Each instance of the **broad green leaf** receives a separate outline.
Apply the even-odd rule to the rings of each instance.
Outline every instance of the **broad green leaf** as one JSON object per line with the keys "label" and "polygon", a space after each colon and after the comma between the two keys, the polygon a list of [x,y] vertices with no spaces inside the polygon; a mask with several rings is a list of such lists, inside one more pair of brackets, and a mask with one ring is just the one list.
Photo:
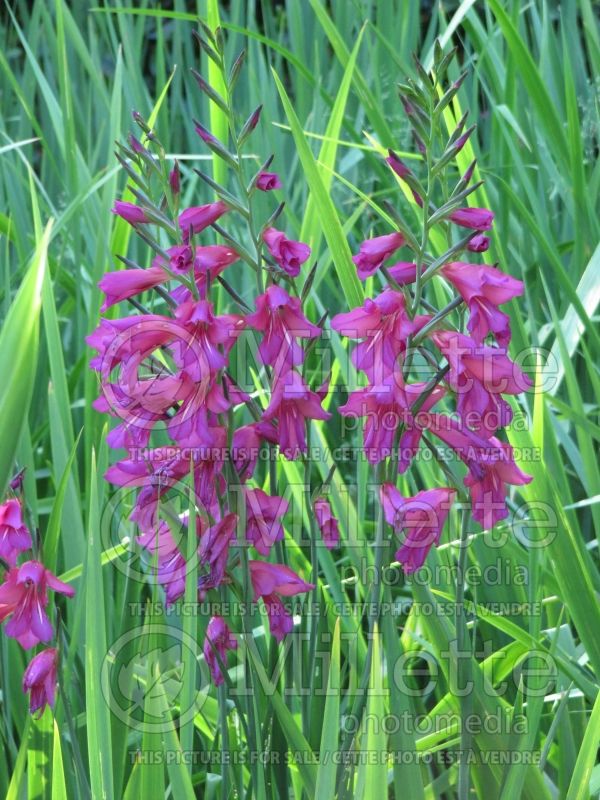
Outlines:
{"label": "broad green leaf", "polygon": [[586,729],[585,734],[579,753],[567,795],[567,800],[586,800],[590,795],[589,786],[593,768],[596,762],[598,748],[600,744],[600,692],[599,692],[593,707]]}
{"label": "broad green leaf", "polygon": [[336,776],[337,767],[334,754],[338,751],[340,722],[339,717],[341,687],[340,682],[340,620],[337,618],[334,630],[323,720],[316,784],[316,797],[333,797],[335,792]]}
{"label": "broad green leaf", "polygon": [[85,593],[86,642],[85,647],[85,685],[87,721],[86,725],[91,788],[93,797],[108,800],[114,796],[110,711],[101,688],[101,671],[103,660],[107,656],[106,622],[103,578],[100,555],[100,524],[95,456],[92,452],[92,465],[88,490],[89,501],[88,524],[88,548],[82,589]]}
{"label": "broad green leaf", "polygon": [[11,306],[0,333],[0,360],[5,370],[4,378],[0,385],[0,439],[2,443],[0,450],[0,496],[3,496],[12,474],[13,464],[22,431],[25,425],[33,391],[38,354],[39,320],[42,287],[47,261],[47,249],[52,225],[50,221],[37,244],[35,254],[26,277]]}

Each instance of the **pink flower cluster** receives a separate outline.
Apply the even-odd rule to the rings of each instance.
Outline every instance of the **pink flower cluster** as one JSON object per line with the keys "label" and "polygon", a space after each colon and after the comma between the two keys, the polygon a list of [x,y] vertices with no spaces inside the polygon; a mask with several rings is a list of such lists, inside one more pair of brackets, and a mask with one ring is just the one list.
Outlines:
{"label": "pink flower cluster", "polygon": [[[13,496],[0,505],[0,557],[7,565],[0,588],[0,622],[8,620],[4,630],[5,634],[14,639],[27,650],[52,640],[54,631],[47,612],[49,602],[48,589],[73,598],[74,588],[60,580],[39,560],[31,559],[18,563],[21,556],[33,548],[32,537],[24,521],[22,501]],[[30,712],[43,713],[46,706],[54,707],[58,653],[56,648],[46,648],[34,656],[25,670],[22,684],[24,692],[30,692]]]}
{"label": "pink flower cluster", "polygon": [[[177,241],[156,256],[149,267],[120,270],[106,274],[98,284],[106,296],[102,311],[158,288],[168,313],[139,313],[117,318],[105,317],[86,341],[97,352],[90,365],[99,375],[101,392],[94,407],[118,419],[108,438],[109,446],[129,453],[108,469],[105,478],[118,487],[135,487],[137,494],[131,519],[139,529],[137,541],[157,566],[156,574],[170,605],[184,595],[188,570],[186,555],[177,543],[173,516],[162,512],[172,490],[182,491],[197,508],[198,597],[236,580],[240,547],[252,547],[263,560],[250,560],[248,569],[254,600],[263,599],[273,635],[279,640],[292,629],[292,616],[281,599],[313,589],[286,565],[272,562],[273,546],[284,538],[282,520],[289,506],[284,498],[251,486],[261,447],[276,447],[290,460],[306,453],[306,420],[329,418],[321,404],[327,389],[312,390],[303,376],[304,342],[320,337],[322,329],[306,318],[294,281],[310,254],[310,248],[268,225],[257,238],[258,271],[269,276],[267,287],[256,297],[253,313],[223,313],[214,306],[215,283],[240,257],[233,246],[199,243],[196,237],[233,209],[221,200],[181,211],[169,232],[176,231]],[[236,344],[244,331],[249,341],[256,338],[269,400],[262,406],[235,382],[232,368]],[[225,620],[215,616],[208,624],[204,652],[216,685],[224,680],[215,654],[222,659],[237,643]],[[113,210],[147,238],[147,223],[162,221],[157,211],[117,200]],[[278,174],[261,171],[250,184],[264,193],[283,186]],[[336,541],[332,518],[322,517],[329,543]],[[154,436],[170,448],[149,448]],[[181,187],[179,179],[171,198],[175,207]],[[188,524],[187,516],[180,516],[181,527]],[[204,128],[203,141],[212,142]],[[183,488],[189,478],[193,486]]]}
{"label": "pink flower cluster", "polygon": [[[507,516],[506,484],[524,484],[532,480],[515,465],[511,447],[495,437],[499,430],[510,423],[513,411],[503,396],[518,394],[532,386],[529,377],[508,356],[507,348],[511,340],[510,319],[498,307],[523,293],[523,283],[490,266],[450,260],[436,271],[457,293],[457,300],[468,307],[467,334],[445,328],[445,319],[431,323],[432,317],[407,310],[407,288],[417,280],[417,262],[397,262],[384,268],[385,262],[407,243],[407,237],[399,231],[364,241],[353,259],[360,280],[377,275],[391,280],[379,295],[366,300],[362,307],[333,317],[331,327],[343,336],[359,340],[352,354],[352,364],[367,377],[367,385],[352,392],[339,410],[342,415],[364,419],[363,446],[367,460],[374,465],[395,456],[400,474],[406,471],[419,448],[424,431],[430,431],[453,450],[469,469],[463,483],[469,489],[473,518],[487,529]],[[457,490],[441,487],[423,491],[405,499],[392,483],[384,482],[380,494],[386,520],[404,540],[396,556],[409,574],[422,566],[432,544],[437,543]],[[414,353],[408,353],[415,338],[421,345],[430,340],[445,358],[447,365],[433,381],[413,383],[407,381]],[[494,214],[482,208],[458,208],[440,220],[478,231],[466,244],[472,252],[486,251],[489,241],[481,232],[491,230]],[[412,187],[415,201],[423,207],[421,195],[414,190],[413,175],[392,151],[387,160],[394,172]],[[456,414],[431,411],[436,404],[453,395],[456,399]],[[419,270],[422,279],[428,265],[423,263]],[[487,341],[490,335],[496,340],[495,346]],[[430,360],[437,362],[435,354],[429,351]]]}

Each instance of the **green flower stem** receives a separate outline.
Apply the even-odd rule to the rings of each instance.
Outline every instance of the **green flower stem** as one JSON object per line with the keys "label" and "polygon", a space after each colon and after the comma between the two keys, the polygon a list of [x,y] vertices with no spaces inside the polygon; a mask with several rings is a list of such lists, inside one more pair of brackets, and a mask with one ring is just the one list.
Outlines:
{"label": "green flower stem", "polygon": [[[471,659],[463,657],[465,648],[471,649],[464,605],[464,589],[468,542],[468,528],[469,512],[465,507],[462,511],[458,561],[457,566],[455,616],[455,620],[457,659],[457,675],[458,687],[462,692],[470,680],[472,668]],[[459,800],[468,800],[470,779],[469,770],[469,752],[472,736],[466,723],[472,712],[472,693],[460,694],[461,720],[461,755],[459,763],[458,792]]]}

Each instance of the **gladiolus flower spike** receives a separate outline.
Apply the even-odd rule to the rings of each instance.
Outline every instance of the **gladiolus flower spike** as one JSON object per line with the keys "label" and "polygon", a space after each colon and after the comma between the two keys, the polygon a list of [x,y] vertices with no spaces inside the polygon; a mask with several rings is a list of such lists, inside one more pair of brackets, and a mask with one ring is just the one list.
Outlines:
{"label": "gladiolus flower spike", "polygon": [[[203,122],[195,122],[199,147],[207,147],[235,177],[236,194],[208,179],[209,191],[181,209],[185,179],[176,162],[169,164],[154,131],[148,145],[164,156],[154,162],[144,149],[137,162],[149,187],[160,168],[170,205],[160,196],[144,199],[144,206],[116,200],[113,212],[128,222],[149,247],[147,263],[135,264],[123,257],[127,269],[106,272],[99,284],[105,298],[101,311],[113,310],[86,339],[95,352],[90,365],[98,374],[101,392],[93,407],[115,419],[107,444],[128,454],[110,465],[104,478],[135,497],[130,519],[137,526],[136,541],[146,554],[148,579],[159,584],[169,607],[185,596],[190,552],[178,542],[178,523],[187,532],[191,518],[185,508],[178,515],[169,507],[172,498],[185,497],[196,506],[196,538],[192,550],[197,572],[197,601],[249,588],[245,597],[252,620],[230,620],[216,614],[207,622],[203,653],[215,685],[223,684],[228,652],[237,648],[236,632],[260,623],[256,602],[262,597],[273,636],[279,641],[295,628],[288,606],[290,596],[310,591],[314,586],[286,566],[271,561],[284,547],[287,506],[283,486],[265,491],[264,451],[291,459],[306,457],[308,428],[312,420],[327,420],[323,380],[312,380],[304,369],[307,349],[322,335],[322,328],[307,316],[298,277],[312,250],[288,234],[276,204],[262,226],[253,203],[270,201],[274,190],[284,190],[279,174],[268,171],[269,158],[255,175],[245,174],[254,160],[237,157],[261,121],[259,107],[239,131],[230,131],[230,142],[214,136]],[[6,509],[6,526],[0,529],[0,553],[11,566],[0,614],[12,617],[6,629],[26,646],[49,639],[50,625],[43,612],[47,603],[46,586],[64,592],[39,566],[35,575],[37,594],[29,601],[18,573],[15,563],[21,550],[28,545],[17,507]],[[42,670],[44,658],[31,667],[26,683],[32,692],[32,708],[53,703],[50,656],[47,671]],[[326,546],[334,546],[338,538],[337,519],[320,503],[314,508]],[[237,366],[254,338],[260,389]],[[233,288],[243,269],[255,276],[255,295],[240,298]],[[235,216],[246,232],[239,242],[226,230]],[[202,75],[195,75],[199,88],[214,100],[216,95]],[[204,45],[214,55],[220,46],[206,31]],[[159,226],[169,242],[153,240],[155,224]],[[151,294],[152,313],[141,312]]]}

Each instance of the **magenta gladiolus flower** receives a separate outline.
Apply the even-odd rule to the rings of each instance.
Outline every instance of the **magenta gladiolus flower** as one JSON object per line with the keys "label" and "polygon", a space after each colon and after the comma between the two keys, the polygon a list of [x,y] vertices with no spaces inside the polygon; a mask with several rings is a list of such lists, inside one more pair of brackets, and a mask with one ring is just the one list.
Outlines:
{"label": "magenta gladiolus flower", "polygon": [[290,597],[313,589],[314,585],[305,582],[295,573],[285,565],[254,561],[249,561],[250,574],[254,592],[254,599],[263,598],[269,619],[270,631],[280,643],[286,634],[291,632],[293,628],[293,618],[281,601],[281,596]]}
{"label": "magenta gladiolus flower", "polygon": [[229,513],[201,534],[199,552],[200,562],[209,567],[209,574],[200,578],[199,582],[203,590],[219,586],[223,579],[226,568],[230,543],[235,534],[238,518],[237,514]]}
{"label": "magenta gladiolus flower", "polygon": [[410,409],[421,396],[427,383],[404,384],[401,372],[389,374],[383,382],[352,392],[345,405],[339,407],[340,415],[352,417],[366,417],[363,431],[364,439],[363,448],[368,461],[373,464],[378,463],[392,454],[397,429],[401,423],[405,426],[399,445],[400,452],[399,471],[405,471],[418,446],[422,432],[422,428],[426,426],[427,412],[445,393],[444,387],[436,387],[427,397],[420,409],[420,424],[416,425]]}
{"label": "magenta gladiolus flower", "polygon": [[135,355],[139,363],[159,347],[164,346],[175,339],[187,340],[186,331],[174,321],[160,315],[139,315],[115,320],[101,319],[99,325],[86,339],[86,343],[99,353],[90,362],[90,367],[107,375],[122,362]]}
{"label": "magenta gladiolus flower", "polygon": [[340,536],[338,519],[333,515],[330,503],[327,499],[321,497],[315,500],[313,506],[316,519],[325,545],[328,549],[332,549],[338,545]]}
{"label": "magenta gladiolus flower", "polygon": [[75,593],[73,587],[59,580],[38,561],[28,561],[20,566],[11,568],[4,577],[4,582],[0,587],[0,622],[4,621],[7,617],[11,617],[5,628],[5,633],[18,641],[24,649],[28,649],[43,641],[48,641],[52,638],[53,630],[45,611],[48,604],[48,588],[72,598]]}
{"label": "magenta gladiolus flower", "polygon": [[487,335],[492,332],[501,346],[506,346],[511,339],[510,318],[498,310],[498,306],[523,293],[523,283],[496,269],[485,265],[473,265],[461,262],[452,262],[441,268],[441,273],[458,291],[469,307],[470,317],[467,328],[476,342],[482,343]]}
{"label": "magenta gladiolus flower", "polygon": [[395,555],[396,560],[402,564],[406,573],[411,574],[422,566],[432,545],[438,543],[456,492],[449,488],[437,488],[421,491],[412,497],[404,498],[392,483],[384,483],[380,490],[380,496],[386,520],[394,529],[397,535],[404,531],[405,537],[402,545]]}
{"label": "magenta gladiolus flower", "polygon": [[[166,250],[170,257],[168,268],[177,275],[188,274],[193,268],[195,281],[202,299],[206,297],[208,284],[228,267],[239,259],[239,255],[228,246],[219,245],[197,246],[194,251],[189,245],[178,245]],[[193,296],[188,288],[182,285],[174,289],[171,293],[171,297],[179,304],[193,299]],[[152,262],[152,266],[165,266],[165,261],[161,256],[157,256]]]}
{"label": "magenta gladiolus flower", "polygon": [[153,267],[148,269],[128,269],[105,273],[97,286],[105,293],[105,300],[100,310],[103,312],[117,303],[146,291],[168,280],[170,276],[160,267]]}
{"label": "magenta gladiolus flower", "polygon": [[224,619],[219,616],[213,616],[210,620],[207,627],[205,640],[203,649],[205,661],[209,667],[213,681],[216,687],[224,683],[224,678],[215,651],[225,666],[227,662],[227,651],[237,649],[238,643]]}
{"label": "magenta gladiolus flower", "polygon": [[282,188],[282,184],[279,175],[276,173],[262,171],[259,175],[256,181],[256,187],[262,191],[270,191],[276,189]]}
{"label": "magenta gladiolus flower", "polygon": [[292,277],[298,276],[302,264],[307,261],[311,253],[310,247],[304,243],[288,239],[284,233],[270,226],[263,233],[263,239],[271,255],[278,264],[286,273]]}
{"label": "magenta gladiolus flower", "polygon": [[124,459],[110,466],[104,474],[104,478],[114,485],[133,488],[138,487],[145,487],[151,485],[159,485],[165,487],[173,486],[180,480],[189,473],[189,462],[182,458],[174,458],[157,449],[149,452],[148,457],[142,460],[138,458]]}
{"label": "magenta gladiolus flower", "polygon": [[194,266],[196,261],[194,253],[202,248],[194,248],[189,245],[177,245],[168,249],[166,252],[169,256],[169,261],[166,265],[166,260],[160,255],[154,258],[152,263],[152,267],[162,267],[167,266],[174,273],[178,275],[183,275],[189,273]]}
{"label": "magenta gladiolus flower", "polygon": [[185,210],[180,214],[178,219],[180,227],[187,241],[192,233],[199,233],[216,221],[229,210],[227,205],[221,200],[216,202],[197,207],[191,207]]}
{"label": "magenta gladiolus flower", "polygon": [[24,693],[30,693],[29,711],[32,715],[38,710],[41,717],[47,705],[53,709],[55,704],[57,673],[57,664],[58,654],[56,648],[48,648],[35,655],[26,668],[23,676],[22,687]]}
{"label": "magenta gladiolus flower", "polygon": [[197,246],[193,248],[189,245],[176,245],[165,251],[170,256],[168,264],[160,254],[152,262],[153,267],[166,266],[174,273],[178,275],[188,274],[194,267],[197,282],[201,276],[205,281],[207,273],[213,278],[228,266],[238,260],[238,254],[228,246],[220,245]]}
{"label": "magenta gladiolus flower", "polygon": [[[212,304],[208,299],[198,301],[188,301],[180,305],[175,312],[176,318],[193,333],[195,346],[202,349],[206,358],[206,362],[211,370],[217,371],[225,366],[227,362],[226,356],[233,346],[245,326],[245,321],[241,316],[232,314],[214,315]],[[188,362],[185,352],[182,357],[185,366]]]}
{"label": "magenta gladiolus flower", "polygon": [[[388,268],[388,273],[393,280],[400,285],[412,284],[416,279],[416,263],[412,262],[398,262]],[[427,266],[423,265],[422,272],[423,272]]]}
{"label": "magenta gladiolus flower", "polygon": [[459,458],[468,466],[469,470],[464,482],[470,491],[473,518],[486,529],[490,529],[499,521],[509,516],[506,506],[506,484],[523,485],[531,482],[532,477],[521,471],[514,461],[513,448],[494,437],[484,438],[465,427],[447,414],[431,414],[428,427],[439,438],[456,452]]}
{"label": "magenta gladiolus flower", "polygon": [[394,369],[399,356],[406,352],[407,337],[417,332],[431,317],[424,315],[417,315],[412,321],[406,312],[406,303],[403,293],[387,289],[374,299],[367,299],[363,306],[346,313],[336,315],[331,322],[331,327],[346,337],[366,340],[355,346],[352,355],[352,361],[356,368],[364,371],[372,383],[379,383]]}
{"label": "magenta gladiolus flower", "polygon": [[114,206],[111,212],[119,216],[132,225],[142,223],[147,223],[150,221],[147,217],[143,209],[133,203],[116,200]]}
{"label": "magenta gladiolus flower", "polygon": [[268,556],[271,548],[275,541],[283,540],[283,529],[281,521],[283,517],[287,512],[289,505],[286,499],[279,496],[270,496],[260,489],[251,489],[244,489],[246,504],[246,539],[253,544],[256,549],[261,555]]}
{"label": "magenta gladiolus flower", "polygon": [[308,388],[300,374],[294,370],[289,370],[284,374],[276,377],[269,406],[262,415],[263,421],[270,421],[277,418],[278,422],[278,440],[281,451],[287,459],[293,460],[307,451],[305,427],[307,418],[322,420],[327,420],[332,416],[322,408],[320,399],[317,394]]}
{"label": "magenta gladiolus flower", "polygon": [[474,208],[468,207],[457,209],[449,215],[449,219],[457,225],[468,228],[478,230],[491,230],[494,217],[494,212],[484,208]]}
{"label": "magenta gladiolus flower", "polygon": [[0,557],[11,566],[15,565],[19,554],[31,548],[32,542],[30,534],[23,520],[21,504],[18,500],[13,498],[0,505]]}
{"label": "magenta gladiolus flower", "polygon": [[264,332],[264,336],[259,346],[259,353],[264,363],[279,368],[285,365],[296,366],[303,362],[303,351],[296,339],[301,338],[314,338],[320,336],[321,329],[309,321],[302,312],[300,298],[291,297],[281,286],[272,285],[261,295],[256,298],[256,312],[245,317],[246,323],[257,330]]}
{"label": "magenta gladiolus flower", "polygon": [[514,462],[513,448],[492,436],[489,440],[489,447],[480,451],[477,459],[469,463],[469,471],[463,482],[469,488],[473,519],[481,524],[484,529],[490,529],[499,521],[509,516],[506,506],[506,484],[523,485],[530,483],[534,478],[521,470]]}
{"label": "magenta gladiolus flower", "polygon": [[[158,582],[165,590],[166,605],[170,606],[184,594],[188,566],[167,522],[159,518],[159,499],[169,487],[145,486],[139,493],[134,510],[129,519],[137,524],[141,532],[137,539],[138,544],[147,550],[151,558],[151,565]],[[187,526],[187,521],[182,518],[180,523]]]}
{"label": "magenta gladiolus flower", "polygon": [[398,249],[404,245],[406,239],[399,231],[391,234],[381,236],[366,240],[360,245],[359,253],[352,258],[357,267],[357,274],[360,279],[364,280],[375,273],[387,258],[388,258]]}
{"label": "magenta gladiolus flower", "polygon": [[247,480],[253,475],[258,459],[260,449],[264,441],[274,445],[278,443],[277,432],[274,426],[268,422],[258,422],[240,427],[234,432],[232,446],[232,457],[236,471],[241,481]]}
{"label": "magenta gladiolus flower", "polygon": [[501,394],[519,394],[532,385],[531,379],[507,356],[506,348],[494,348],[479,344],[467,336],[449,331],[441,331],[432,335],[432,340],[446,357],[450,366],[447,380],[451,387],[457,394],[457,410],[464,424],[468,427],[481,432],[486,436],[490,436],[499,428],[508,425],[512,418],[512,410],[506,401],[502,399]]}
{"label": "magenta gladiolus flower", "polygon": [[490,239],[483,234],[478,234],[469,241],[467,245],[467,249],[472,252],[484,252],[489,249]]}

